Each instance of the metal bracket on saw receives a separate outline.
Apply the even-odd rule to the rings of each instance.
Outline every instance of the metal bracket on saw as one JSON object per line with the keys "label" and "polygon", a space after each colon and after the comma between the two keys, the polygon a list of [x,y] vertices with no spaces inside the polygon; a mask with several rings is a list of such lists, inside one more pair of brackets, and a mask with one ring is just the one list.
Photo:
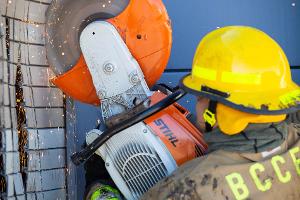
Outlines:
{"label": "metal bracket on saw", "polygon": [[111,117],[129,110],[136,106],[135,102],[142,102],[149,96],[151,96],[151,92],[148,87],[143,74],[138,63],[133,57],[115,27],[107,22],[101,21],[97,21],[88,25],[82,32],[80,38],[80,46],[84,57],[91,74],[96,91],[101,102],[101,107],[103,115],[103,119],[106,120]]}

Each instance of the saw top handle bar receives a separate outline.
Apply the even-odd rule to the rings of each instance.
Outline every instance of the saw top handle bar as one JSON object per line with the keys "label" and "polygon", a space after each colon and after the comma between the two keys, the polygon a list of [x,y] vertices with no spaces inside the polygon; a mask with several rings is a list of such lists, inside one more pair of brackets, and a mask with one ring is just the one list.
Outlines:
{"label": "saw top handle bar", "polygon": [[80,151],[72,155],[71,158],[72,162],[76,165],[80,165],[86,161],[94,154],[96,150],[100,147],[113,136],[127,128],[134,125],[152,115],[156,113],[169,106],[181,98],[186,94],[183,89],[178,89],[160,101],[147,109],[138,113],[131,118],[125,120],[112,128],[110,128],[106,130],[90,144]]}

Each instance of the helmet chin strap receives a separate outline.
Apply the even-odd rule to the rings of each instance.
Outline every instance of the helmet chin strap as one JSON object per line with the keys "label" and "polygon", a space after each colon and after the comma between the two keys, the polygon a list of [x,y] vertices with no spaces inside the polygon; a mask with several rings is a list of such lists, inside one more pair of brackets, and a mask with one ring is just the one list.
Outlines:
{"label": "helmet chin strap", "polygon": [[204,119],[205,123],[205,127],[207,132],[208,132],[212,131],[214,126],[216,123],[216,113],[217,101],[213,101],[211,100],[209,101],[209,105],[208,107],[203,114]]}

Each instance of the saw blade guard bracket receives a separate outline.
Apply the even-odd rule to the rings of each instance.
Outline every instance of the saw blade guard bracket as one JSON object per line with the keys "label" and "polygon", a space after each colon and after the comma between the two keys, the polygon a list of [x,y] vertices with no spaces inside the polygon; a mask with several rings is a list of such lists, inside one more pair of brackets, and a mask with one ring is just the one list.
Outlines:
{"label": "saw blade guard bracket", "polygon": [[[52,2],[47,12],[46,41],[47,58],[50,66],[57,76],[52,78],[52,82],[68,95],[75,99],[85,103],[96,105],[100,105],[99,91],[97,91],[93,83],[93,78],[87,65],[85,58],[82,53],[79,40],[82,32],[90,23],[101,20],[110,23],[115,28],[129,50],[129,51],[140,67],[146,82],[149,87],[153,86],[162,74],[167,64],[170,54],[172,42],[172,37],[171,24],[166,10],[161,0],[121,0],[123,1],[92,0],[87,2],[82,0],[69,0],[59,1],[57,0]],[[136,73],[131,73],[131,81],[134,83],[137,78]],[[106,73],[112,70],[111,62],[107,64]]]}
{"label": "saw blade guard bracket", "polygon": [[96,21],[89,24],[82,32],[80,38],[80,46],[89,70],[98,96],[101,102],[101,107],[103,119],[105,121],[111,117],[124,112],[133,108],[136,106],[134,102],[142,102],[148,97],[152,95],[152,93],[148,87],[143,74],[136,60],[133,58],[126,45],[113,25],[104,21]]}

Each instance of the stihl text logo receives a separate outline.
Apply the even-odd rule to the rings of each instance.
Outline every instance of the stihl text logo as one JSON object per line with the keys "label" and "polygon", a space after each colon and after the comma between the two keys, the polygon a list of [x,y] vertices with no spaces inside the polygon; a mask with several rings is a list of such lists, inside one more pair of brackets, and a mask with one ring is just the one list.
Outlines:
{"label": "stihl text logo", "polygon": [[165,123],[162,119],[159,119],[154,121],[155,125],[159,127],[163,134],[167,137],[168,137],[168,139],[172,144],[175,148],[176,146],[176,142],[177,144],[178,140],[176,136],[174,136],[174,134],[170,129]]}

